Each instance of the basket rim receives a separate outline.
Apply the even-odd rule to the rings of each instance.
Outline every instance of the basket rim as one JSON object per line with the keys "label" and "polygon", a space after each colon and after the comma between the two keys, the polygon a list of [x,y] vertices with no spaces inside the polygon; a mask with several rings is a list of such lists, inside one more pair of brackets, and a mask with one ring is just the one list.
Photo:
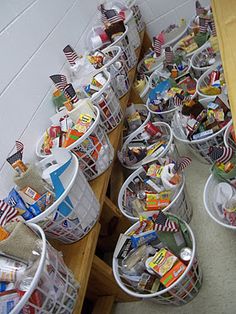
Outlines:
{"label": "basket rim", "polygon": [[[198,144],[204,142],[213,138],[219,135],[223,132],[224,132],[226,128],[227,128],[230,123],[232,123],[232,119],[230,119],[230,120],[225,126],[215,133],[207,137],[205,137],[202,139],[193,140],[191,141],[187,139],[184,139],[176,135],[175,128],[176,127],[172,126],[173,135],[175,139],[179,140],[179,141],[190,145],[193,144]],[[202,99],[199,100],[199,102],[204,101],[211,100],[215,99],[216,96],[212,96],[210,97],[206,97]]]}
{"label": "basket rim", "polygon": [[39,233],[42,240],[42,249],[38,267],[35,273],[32,281],[29,288],[25,293],[18,303],[16,305],[11,311],[10,314],[17,314],[21,311],[25,304],[29,299],[31,295],[35,289],[39,281],[44,268],[45,263],[46,259],[46,249],[47,245],[46,238],[45,234],[41,227],[33,223],[27,222],[26,225],[28,226]]}
{"label": "basket rim", "polygon": [[[102,50],[103,54],[104,52],[105,54],[111,52],[109,51],[115,52],[116,50],[116,55],[107,63],[102,66],[99,70],[107,70],[107,66],[108,67],[113,63],[118,60],[122,53],[121,48],[118,46],[114,46],[110,47],[110,46],[103,49]],[[107,72],[109,73],[108,70]]]}
{"label": "basket rim", "polygon": [[[123,184],[120,190],[118,197],[118,206],[123,215],[130,220],[134,222],[137,222],[139,219],[139,217],[135,217],[128,214],[123,208],[122,202],[124,193],[130,182],[133,178],[143,171],[145,171],[143,167],[141,166],[128,177]],[[169,205],[162,210],[164,212],[168,211],[168,210],[178,198],[183,191],[184,189],[186,180],[184,174],[182,176],[182,181],[177,194],[174,198]]]}
{"label": "basket rim", "polygon": [[206,71],[217,62],[220,57],[220,53],[218,51],[216,54],[216,60],[213,65],[211,65],[203,67],[199,67],[194,64],[195,60],[195,59],[198,55],[200,53],[204,50],[211,47],[211,43],[209,41],[208,45],[204,46],[204,45],[200,48],[203,48],[199,51],[194,53],[190,59],[191,66],[194,70],[201,71]]}
{"label": "basket rim", "polygon": [[224,145],[228,148],[229,147],[228,140],[230,129],[230,128],[233,124],[233,120],[231,120],[229,124],[228,124],[224,134]]}
{"label": "basket rim", "polygon": [[[92,107],[94,107],[97,114],[94,122],[87,132],[76,141],[72,144],[64,149],[71,150],[73,149],[82,143],[94,130],[99,124],[100,120],[100,113],[99,109],[95,106]],[[46,158],[52,155],[53,154],[45,155],[41,153],[40,152],[40,148],[42,145],[44,137],[46,133],[46,131],[45,131],[36,144],[36,148],[35,151],[37,156],[41,158]]]}
{"label": "basket rim", "polygon": [[203,197],[204,206],[206,210],[206,211],[211,218],[218,224],[228,229],[235,230],[236,230],[236,226],[234,226],[224,223],[218,219],[212,214],[210,209],[209,208],[207,200],[208,190],[209,186],[212,182],[214,180],[214,176],[212,173],[208,178],[204,188]]}
{"label": "basket rim", "polygon": [[[192,266],[195,258],[196,252],[196,244],[195,237],[192,230],[188,224],[183,220],[175,215],[168,213],[168,215],[178,218],[181,222],[185,224],[191,237],[192,243],[192,255],[189,263],[182,275],[169,287],[162,290],[158,292],[147,294],[143,294],[131,291],[125,286],[121,280],[119,275],[117,273],[117,265],[118,265],[117,260],[118,259],[113,256],[112,267],[114,276],[120,288],[128,294],[135,297],[140,298],[147,299],[157,297],[163,294],[164,294],[173,288],[178,285],[191,269]],[[126,234],[139,225],[139,222],[137,222],[131,226],[124,234]]]}
{"label": "basket rim", "polygon": [[157,65],[152,68],[153,69],[142,71],[140,69],[141,67],[144,62],[145,59],[153,54],[153,51],[145,55],[139,62],[137,66],[137,72],[140,73],[144,73],[145,75],[149,75],[151,74],[160,67],[163,60],[162,59],[164,58],[165,54],[164,55],[164,51],[162,48],[162,52],[161,55],[157,58],[156,58],[158,63],[157,64]]}
{"label": "basket rim", "polygon": [[[68,186],[58,199],[55,200],[52,205],[51,205],[44,211],[40,214],[29,220],[28,221],[32,223],[37,223],[39,222],[48,216],[53,213],[54,209],[55,211],[61,203],[67,196],[73,186],[75,180],[79,171],[79,164],[78,160],[75,155],[71,153],[72,157],[73,164],[71,166],[75,167],[75,170],[72,178]],[[46,163],[47,158],[46,158],[42,160],[40,161]],[[50,158],[50,157],[51,156],[47,157]]]}

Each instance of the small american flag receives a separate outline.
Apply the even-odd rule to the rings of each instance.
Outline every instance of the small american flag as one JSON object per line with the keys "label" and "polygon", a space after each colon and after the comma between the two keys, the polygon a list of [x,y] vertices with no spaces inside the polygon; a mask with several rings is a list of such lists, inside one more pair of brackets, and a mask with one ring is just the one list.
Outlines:
{"label": "small american flag", "polygon": [[175,172],[182,171],[188,166],[191,164],[192,160],[192,159],[186,156],[181,157],[179,160],[178,159],[174,167]]}
{"label": "small american flag", "polygon": [[75,90],[72,85],[73,84],[67,84],[64,89],[65,96],[73,103],[76,103],[78,100],[78,98]]}
{"label": "small american flag", "polygon": [[227,163],[233,156],[233,149],[230,147],[216,146],[218,147],[212,146],[209,149],[209,151],[208,156],[213,160],[211,161],[215,161],[219,163]]}
{"label": "small american flag", "polygon": [[67,45],[63,50],[64,53],[70,65],[73,66],[76,64],[76,60],[80,59],[79,58],[77,54],[73,48],[69,45]]}
{"label": "small american flag", "polygon": [[166,64],[169,65],[169,64],[173,64],[174,58],[174,54],[170,46],[169,46],[165,48],[165,54]]}
{"label": "small american flag", "polygon": [[212,19],[209,24],[210,24],[210,27],[212,32],[212,36],[216,37],[217,36],[215,23],[214,20],[215,19]]}
{"label": "small american flag", "polygon": [[160,40],[155,37],[153,37],[153,45],[154,51],[157,57],[159,57],[161,55],[162,45],[160,41]]}
{"label": "small american flag", "polygon": [[11,165],[17,161],[18,160],[22,160],[23,156],[23,152],[24,146],[22,142],[18,141],[16,141],[16,151],[17,149],[16,153],[15,153],[6,159]]}
{"label": "small american flag", "polygon": [[50,76],[51,79],[55,85],[58,90],[63,91],[65,87],[67,84],[67,80],[65,75],[57,74],[58,75],[54,75]]}
{"label": "small american flag", "polygon": [[12,219],[18,215],[18,213],[17,209],[13,207],[4,201],[2,200],[0,200],[0,225],[3,226]]}
{"label": "small american flag", "polygon": [[170,221],[162,211],[159,211],[158,214],[154,214],[152,218],[153,222],[154,220],[155,225],[154,229],[157,231],[175,232],[176,232],[179,230],[178,225],[174,222]]}
{"label": "small american flag", "polygon": [[203,17],[199,17],[199,22],[200,30],[199,28],[201,34],[202,33],[206,33],[207,31],[208,25],[208,21],[207,19]]}
{"label": "small american flag", "polygon": [[182,100],[178,95],[177,93],[172,99],[173,99],[173,103],[175,107],[183,105],[182,104]]}
{"label": "small american flag", "polygon": [[106,25],[108,22],[108,20],[105,13],[106,11],[103,4],[102,3],[99,7],[98,5],[98,9],[101,13],[101,20],[104,25]]}

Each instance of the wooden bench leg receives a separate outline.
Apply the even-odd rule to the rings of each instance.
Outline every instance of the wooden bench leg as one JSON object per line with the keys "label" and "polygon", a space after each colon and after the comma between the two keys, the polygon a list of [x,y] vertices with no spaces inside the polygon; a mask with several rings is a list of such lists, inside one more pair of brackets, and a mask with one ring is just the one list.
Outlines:
{"label": "wooden bench leg", "polygon": [[94,256],[93,262],[88,285],[87,294],[88,298],[94,301],[101,297],[114,296],[115,301],[126,302],[136,301],[136,299],[130,296],[121,290],[117,284],[115,280],[113,275],[112,268],[97,256]]}

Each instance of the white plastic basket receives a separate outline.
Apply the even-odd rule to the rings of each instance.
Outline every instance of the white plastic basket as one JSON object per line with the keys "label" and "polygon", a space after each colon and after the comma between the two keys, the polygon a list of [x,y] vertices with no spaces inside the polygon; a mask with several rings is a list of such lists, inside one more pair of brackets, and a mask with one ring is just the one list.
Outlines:
{"label": "white plastic basket", "polygon": [[[118,259],[113,256],[113,272],[115,279],[117,283],[123,291],[130,295],[139,299],[142,299],[154,301],[159,304],[174,305],[183,305],[189,302],[196,296],[199,291],[201,287],[202,279],[202,272],[197,260],[196,253],[196,243],[194,235],[189,225],[185,222],[179,219],[186,227],[192,244],[192,255],[190,261],[182,275],[169,287],[157,292],[152,293],[148,290],[146,290],[142,293],[138,291],[126,280],[122,273],[121,266]],[[128,235],[131,231],[135,230],[141,225],[138,221],[124,233]],[[169,219],[175,215],[168,214]]]}
{"label": "white plastic basket", "polygon": [[[184,144],[188,145],[188,146],[194,154],[200,161],[208,164],[212,164],[213,162],[209,155],[208,157],[209,148],[212,146],[222,146],[224,142],[224,133],[227,127],[227,125],[225,126],[217,132],[205,138],[197,140],[191,140],[193,141],[188,140],[182,129],[182,127],[178,124],[180,123],[179,118],[177,113],[177,111],[172,120],[172,128],[174,136],[176,139]],[[209,98],[199,99],[200,103],[206,108],[208,103],[214,100],[216,98],[214,97]]]}
{"label": "white plastic basket", "polygon": [[112,59],[104,65],[100,70],[107,69],[111,76],[111,84],[113,87],[119,99],[125,95],[129,90],[130,86],[130,83],[128,75],[128,71],[124,60],[122,55],[122,51],[120,47],[116,46],[112,46],[114,47],[110,47],[103,49],[103,53],[104,53],[110,57],[112,57]]}
{"label": "white plastic basket", "polygon": [[[132,166],[125,165],[121,159],[120,160],[121,164],[122,162],[123,167],[131,170],[135,170],[139,168],[141,166],[166,155],[171,149],[171,145],[173,141],[173,133],[170,126],[167,124],[163,122],[154,122],[153,124],[159,128],[165,137],[166,135],[168,139],[168,142],[166,146],[163,151],[152,160],[148,160],[147,162],[142,161],[142,160],[137,163],[132,165]],[[127,145],[134,139],[140,139],[141,141],[141,135],[144,131],[145,127],[145,125],[143,125],[130,135],[124,143],[121,150],[120,154],[123,155],[127,148]]]}
{"label": "white plastic basket", "polygon": [[235,152],[236,150],[236,144],[232,137],[230,133],[231,129],[233,126],[232,120],[228,125],[224,134],[224,145],[227,147],[231,147]]}
{"label": "white plastic basket", "polygon": [[162,121],[166,123],[171,124],[171,122],[176,111],[177,109],[178,111],[178,107],[175,107],[169,110],[165,111],[158,112],[154,111],[150,108],[150,101],[148,98],[146,105],[153,118],[154,121]]}
{"label": "white plastic basket", "polygon": [[[39,215],[31,219],[30,222],[39,224],[43,229],[47,236],[51,238],[55,238],[65,243],[72,243],[77,241],[84,237],[92,228],[98,219],[100,206],[93,191],[88,183],[79,167],[78,159],[72,154],[72,159],[70,165],[62,176],[64,192],[61,195],[55,202]],[[39,166],[43,169],[47,168],[50,165],[55,165],[55,161],[52,155],[40,161]]]}
{"label": "white plastic basket", "polygon": [[[208,44],[202,46],[201,49],[193,54],[190,60],[192,69],[193,69],[195,76],[198,78],[206,71],[212,66],[214,65],[214,64],[210,66],[200,67],[197,65],[199,61],[199,57],[201,53],[207,52],[207,49],[211,47],[211,45],[210,43],[206,43]],[[215,59],[217,60],[214,62],[219,62],[220,58],[220,54],[218,53],[217,52]]]}
{"label": "white plastic basket", "polygon": [[114,90],[111,83],[112,83],[111,78],[111,74],[105,70],[100,70],[96,73],[102,73],[106,79],[106,82],[100,90],[94,94],[90,98],[92,102],[100,111],[102,124],[103,124],[107,133],[111,132],[113,130],[119,125],[122,120],[123,115],[122,114],[119,99],[118,99]]}
{"label": "white plastic basket", "polygon": [[[169,212],[176,215],[187,222],[190,222],[192,215],[192,209],[185,187],[185,178],[183,175],[182,180],[180,185],[176,190],[170,204],[161,211],[165,212]],[[118,200],[118,206],[123,215],[127,218],[133,223],[139,220],[139,217],[134,216],[126,206],[125,201],[125,195],[127,190],[134,192],[130,186],[131,182],[135,183],[135,179],[138,178],[143,182],[143,175],[145,176],[146,173],[143,167],[140,167],[128,177],[122,186],[119,193]]]}
{"label": "white plastic basket", "polygon": [[197,85],[197,92],[199,96],[203,98],[215,96],[219,95],[220,94],[211,95],[203,94],[203,91],[202,93],[201,88],[205,87],[209,85],[209,76],[211,72],[217,69],[217,68],[221,63],[222,62],[217,62],[212,66],[207,70],[207,71],[202,74],[198,80]]}
{"label": "white plastic basket", "polygon": [[138,32],[142,32],[144,30],[145,26],[145,24],[139,7],[136,3],[136,0],[124,0],[124,1],[131,10],[132,10],[135,21],[137,26]]}
{"label": "white plastic basket", "polygon": [[134,49],[131,43],[130,44],[129,33],[129,29],[127,25],[126,26],[126,31],[114,42],[109,46],[118,46],[122,49],[123,55],[123,57],[126,63],[128,69],[130,70],[136,65],[137,61],[137,57]]}
{"label": "white plastic basket", "polygon": [[[211,174],[208,179],[205,185],[204,190],[204,194],[203,198],[204,204],[206,210],[209,215],[215,222],[224,227],[232,230],[236,230],[236,226],[230,225],[230,223],[224,218],[223,213],[221,214],[218,209],[215,202],[214,201],[215,189],[217,184],[221,182],[220,180],[216,178],[213,174]],[[236,190],[232,187],[234,191]]]}
{"label": "white plastic basket", "polygon": [[[142,124],[142,125],[137,128],[134,132],[136,132],[140,129],[138,128],[142,128],[142,126],[146,125],[150,119],[151,118],[151,114],[148,111],[145,105],[143,104],[134,104],[135,107],[137,111],[145,110],[146,114],[147,112],[147,117],[145,121]],[[125,137],[124,135],[123,137],[124,142],[133,132],[128,133]]]}
{"label": "white plastic basket", "polygon": [[[77,296],[77,285],[73,275],[69,269],[66,266],[59,252],[54,249],[46,240],[43,230],[35,224],[29,223],[28,226],[34,230],[39,236],[41,238],[43,247],[36,272],[32,280],[29,288],[14,308],[8,314],[14,314],[22,313],[36,313],[40,314],[53,313],[63,313],[72,314],[74,309]],[[41,303],[34,302],[34,294],[37,294],[37,300]],[[50,268],[50,272],[46,270]]]}
{"label": "white plastic basket", "polygon": [[[193,56],[193,54],[197,53],[204,47],[209,44],[210,35],[209,38],[202,46],[191,52],[186,54],[186,57],[189,58]],[[179,42],[181,39],[174,45],[173,50],[174,51],[176,51],[180,46]]]}
{"label": "white plastic basket", "polygon": [[129,38],[129,40],[134,49],[136,49],[140,46],[140,42],[141,43],[139,34],[133,13],[132,9],[131,11],[130,9],[127,17],[125,21],[125,24],[128,26],[129,30],[128,34]]}
{"label": "white plastic basket", "polygon": [[[103,126],[101,125],[100,114],[99,110],[95,106],[96,114],[96,118],[94,122],[87,132],[79,139],[72,144],[65,148],[71,151],[75,154],[79,161],[79,166],[83,172],[87,180],[91,180],[97,177],[103,173],[111,164],[113,160],[114,154],[114,150],[110,142],[108,137],[105,132]],[[39,140],[36,146],[36,155],[41,158],[49,156],[42,153],[41,150],[45,134],[39,139]]]}

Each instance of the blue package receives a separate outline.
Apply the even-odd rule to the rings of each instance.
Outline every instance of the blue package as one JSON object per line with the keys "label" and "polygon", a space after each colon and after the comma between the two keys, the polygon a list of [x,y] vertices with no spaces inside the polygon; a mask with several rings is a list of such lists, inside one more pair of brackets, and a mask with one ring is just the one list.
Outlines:
{"label": "blue package", "polygon": [[159,83],[155,88],[150,91],[149,96],[149,100],[152,101],[156,99],[156,95],[159,94],[160,94],[170,89],[171,87],[171,82],[168,78],[167,80],[165,80]]}
{"label": "blue package", "polygon": [[34,218],[34,216],[27,207],[25,203],[17,191],[13,188],[10,192],[6,199],[4,201],[8,203],[10,205],[15,208],[17,208],[23,211],[25,211],[20,215],[26,220],[28,220]]}
{"label": "blue package", "polygon": [[6,291],[7,285],[7,283],[5,282],[0,282],[0,292],[2,292]]}
{"label": "blue package", "polygon": [[157,239],[158,237],[158,236],[155,230],[151,230],[149,231],[145,232],[135,235],[133,235],[132,234],[131,239],[132,248],[136,248],[144,244],[147,244]]}

